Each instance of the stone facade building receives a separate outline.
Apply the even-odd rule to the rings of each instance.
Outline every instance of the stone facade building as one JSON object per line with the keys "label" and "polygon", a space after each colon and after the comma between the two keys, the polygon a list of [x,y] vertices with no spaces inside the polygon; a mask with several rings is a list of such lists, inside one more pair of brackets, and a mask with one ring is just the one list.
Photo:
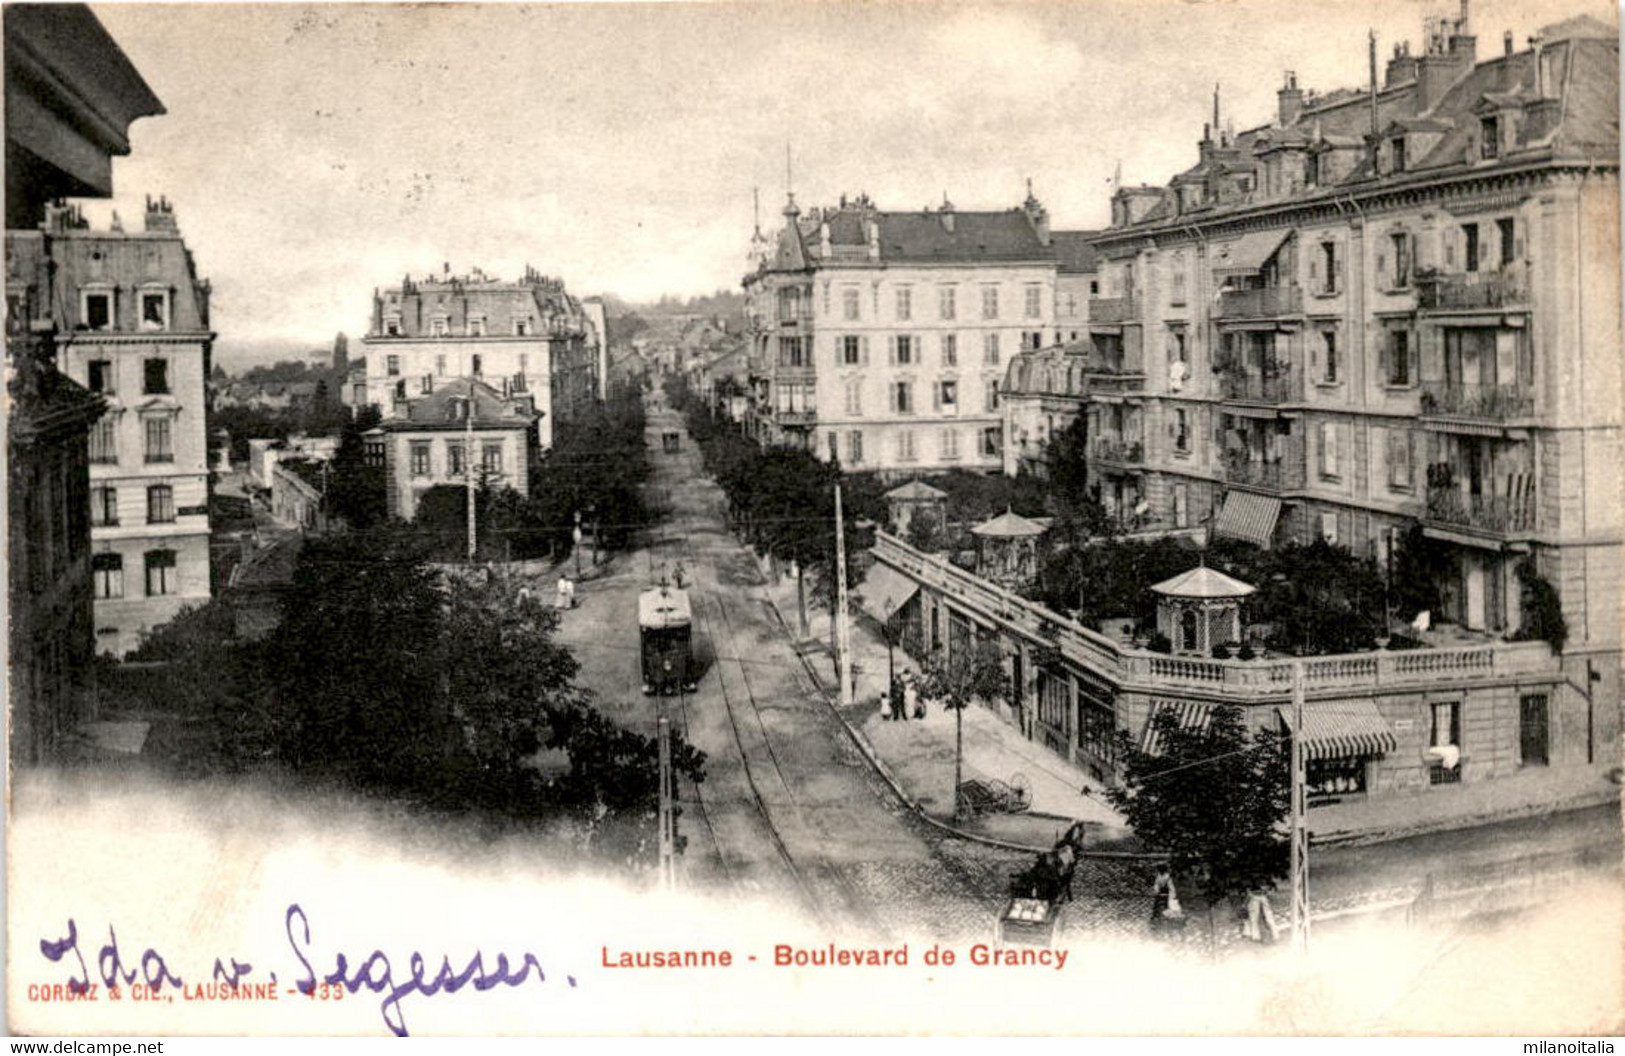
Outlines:
{"label": "stone facade building", "polygon": [[390,516],[411,520],[423,493],[436,485],[465,485],[472,461],[476,478],[497,488],[510,487],[522,495],[529,493],[531,463],[538,452],[537,427],[540,416],[525,395],[506,395],[479,378],[461,378],[439,385],[432,394],[407,400],[395,415],[386,419],[368,435],[368,458],[385,466],[387,484],[387,509]]}
{"label": "stone facade building", "polygon": [[1010,359],[1024,350],[1043,346],[1055,328],[1056,262],[1045,209],[1031,194],[1022,207],[1000,212],[958,212],[951,203],[914,213],[881,211],[864,197],[803,215],[791,198],[777,240],[755,239],[755,269],[745,280],[756,436],[766,443],[799,445],[852,470],[877,470],[893,476],[958,467],[998,471],[1003,463],[1004,432],[999,387]]}
{"label": "stone facade building", "polygon": [[[580,302],[566,292],[562,282],[528,269],[519,282],[505,282],[478,272],[462,277],[448,272],[417,280],[405,278],[399,286],[375,292],[370,330],[361,343],[366,363],[365,403],[377,406],[386,418],[402,414],[408,404],[460,378],[475,378],[500,395],[529,401],[537,415],[538,441],[544,448],[551,447],[555,421],[566,421],[587,407],[601,392],[598,376],[600,353],[594,326]],[[356,393],[345,402],[357,403]]]}

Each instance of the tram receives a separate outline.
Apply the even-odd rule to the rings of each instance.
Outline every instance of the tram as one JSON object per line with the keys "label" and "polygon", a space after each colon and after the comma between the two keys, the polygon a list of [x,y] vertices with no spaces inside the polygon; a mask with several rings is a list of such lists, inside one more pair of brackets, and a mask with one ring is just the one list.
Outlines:
{"label": "tram", "polygon": [[685,590],[662,586],[643,592],[639,597],[640,648],[643,693],[647,695],[671,694],[681,689],[686,692],[694,691],[690,601]]}

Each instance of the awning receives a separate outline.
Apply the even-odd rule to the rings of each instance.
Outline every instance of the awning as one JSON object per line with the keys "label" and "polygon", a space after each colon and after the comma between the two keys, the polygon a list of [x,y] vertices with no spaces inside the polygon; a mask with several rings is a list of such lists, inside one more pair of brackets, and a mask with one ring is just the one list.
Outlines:
{"label": "awning", "polygon": [[1292,230],[1273,229],[1248,233],[1233,241],[1220,246],[1213,252],[1213,274],[1220,277],[1256,273],[1273,257],[1287,238],[1291,236]]}
{"label": "awning", "polygon": [[[1393,732],[1373,701],[1368,698],[1308,702],[1304,707],[1304,742],[1306,758],[1315,760],[1353,758],[1383,754],[1396,749],[1396,741]],[[1292,709],[1285,706],[1278,711],[1289,732],[1293,730]]]}
{"label": "awning", "polygon": [[896,614],[913,596],[919,589],[919,584],[905,574],[877,561],[870,569],[858,590],[858,601],[861,609],[882,624]]}
{"label": "awning", "polygon": [[1231,490],[1226,494],[1223,507],[1215,519],[1213,530],[1214,535],[1239,539],[1263,547],[1268,547],[1274,532],[1281,508],[1281,499],[1237,490]]}
{"label": "awning", "polygon": [[1175,714],[1178,729],[1190,732],[1200,732],[1205,730],[1211,718],[1211,704],[1205,702],[1160,700],[1155,702],[1147,721],[1142,739],[1141,751],[1153,755],[1160,754],[1160,736],[1155,719],[1161,714],[1169,711]]}

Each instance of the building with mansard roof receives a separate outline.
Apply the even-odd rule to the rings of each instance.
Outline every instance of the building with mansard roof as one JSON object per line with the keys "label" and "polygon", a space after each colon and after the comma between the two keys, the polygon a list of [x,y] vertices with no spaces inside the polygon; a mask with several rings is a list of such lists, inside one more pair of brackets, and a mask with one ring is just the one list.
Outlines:
{"label": "building with mansard roof", "polygon": [[1045,208],[1030,195],[1022,206],[1004,211],[960,211],[950,202],[915,212],[883,211],[864,196],[803,214],[791,197],[776,238],[753,238],[753,271],[745,277],[755,434],[766,443],[797,445],[851,469],[899,475],[957,467],[999,471],[1005,443],[998,388],[1010,358],[1024,349],[1041,347],[1055,328],[1056,261]]}
{"label": "building with mansard roof", "polygon": [[540,416],[527,393],[504,393],[480,378],[454,378],[436,387],[432,393],[409,399],[369,434],[369,458],[385,466],[387,485],[387,509],[390,516],[411,519],[423,494],[435,485],[466,485],[471,467],[477,481],[498,489],[509,488],[528,495],[533,460],[538,453]]}
{"label": "building with mansard roof", "polygon": [[503,395],[529,401],[537,413],[538,443],[551,447],[555,422],[568,421],[600,395],[601,339],[583,305],[566,291],[562,282],[528,269],[518,282],[502,281],[477,270],[468,275],[452,275],[448,267],[441,275],[416,279],[405,277],[399,286],[375,291],[371,324],[361,343],[366,365],[364,402],[354,390],[346,402],[376,405],[386,418],[402,414],[409,403],[459,378],[474,378]]}

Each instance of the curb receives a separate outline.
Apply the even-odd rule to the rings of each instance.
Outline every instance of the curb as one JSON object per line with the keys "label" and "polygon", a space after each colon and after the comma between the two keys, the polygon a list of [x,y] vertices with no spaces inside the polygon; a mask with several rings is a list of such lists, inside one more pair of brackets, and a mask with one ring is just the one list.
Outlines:
{"label": "curb", "polygon": [[[1052,847],[1027,845],[967,831],[933,817],[907,794],[863,733],[848,720],[834,703],[828,689],[801,649],[797,647],[795,653],[819,694],[860,752],[890,788],[901,804],[922,821],[950,836],[1003,850],[1036,855],[1050,851]],[[1103,859],[1159,860],[1167,856],[1129,852],[1086,851],[1079,857]],[[788,636],[790,627],[774,601],[768,596],[765,602]]]}

